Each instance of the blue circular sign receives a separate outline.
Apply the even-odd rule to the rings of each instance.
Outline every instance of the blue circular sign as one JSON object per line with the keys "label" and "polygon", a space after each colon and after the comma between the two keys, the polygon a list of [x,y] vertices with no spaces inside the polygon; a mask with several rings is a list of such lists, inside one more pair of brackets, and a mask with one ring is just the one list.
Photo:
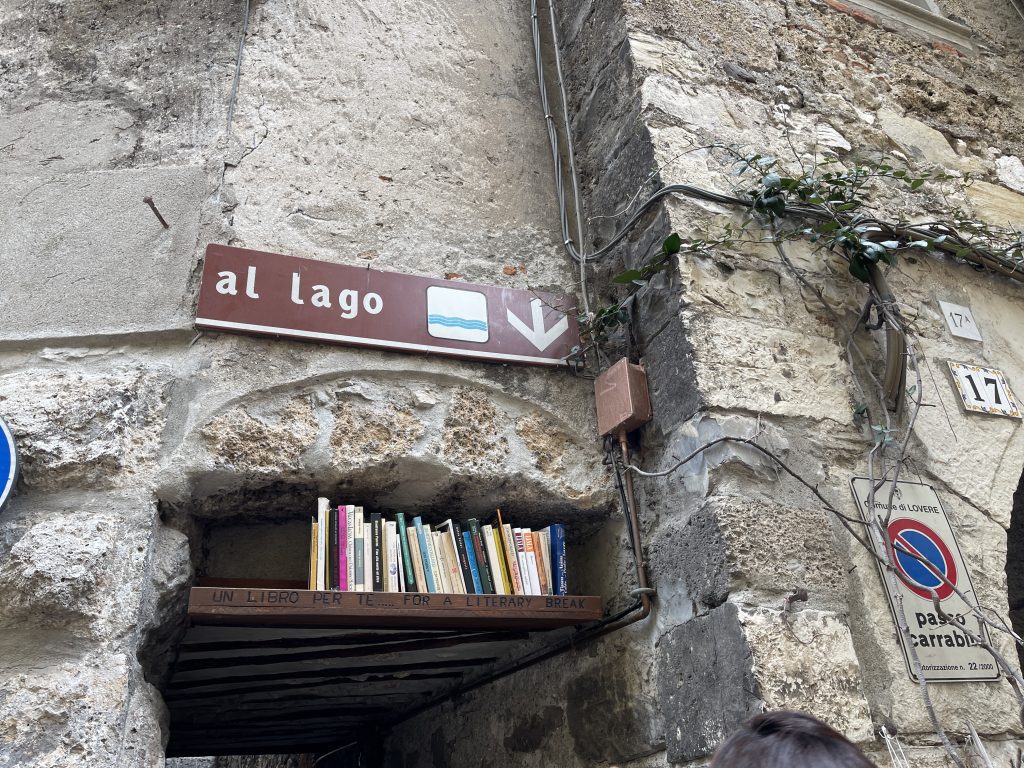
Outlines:
{"label": "blue circular sign", "polygon": [[0,418],[0,509],[2,509],[13,492],[17,482],[19,471],[19,462],[17,450],[12,432],[4,421]]}
{"label": "blue circular sign", "polygon": [[893,546],[898,572],[904,583],[916,594],[930,600],[934,594],[939,600],[945,600],[953,594],[958,577],[956,562],[948,546],[938,533],[919,521],[907,518],[891,521],[888,529]]}

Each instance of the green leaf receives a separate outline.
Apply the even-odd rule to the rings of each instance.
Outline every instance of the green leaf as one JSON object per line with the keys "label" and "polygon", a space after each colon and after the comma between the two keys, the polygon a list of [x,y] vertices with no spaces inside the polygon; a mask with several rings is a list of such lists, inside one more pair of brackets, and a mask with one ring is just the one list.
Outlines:
{"label": "green leaf", "polygon": [[641,271],[633,269],[622,273],[612,278],[612,282],[619,284],[627,284],[643,277]]}
{"label": "green leaf", "polygon": [[681,237],[676,233],[672,233],[665,240],[662,247],[663,251],[667,254],[674,254],[679,252],[681,248]]}
{"label": "green leaf", "polygon": [[779,174],[773,172],[764,176],[762,182],[766,189],[778,189],[781,185],[781,178]]}
{"label": "green leaf", "polygon": [[910,185],[911,189],[914,190],[918,189],[925,183],[925,179],[921,178],[917,178],[912,181]]}
{"label": "green leaf", "polygon": [[852,276],[865,283],[868,283],[870,275],[868,268],[864,260],[858,256],[853,256],[850,261],[849,270]]}

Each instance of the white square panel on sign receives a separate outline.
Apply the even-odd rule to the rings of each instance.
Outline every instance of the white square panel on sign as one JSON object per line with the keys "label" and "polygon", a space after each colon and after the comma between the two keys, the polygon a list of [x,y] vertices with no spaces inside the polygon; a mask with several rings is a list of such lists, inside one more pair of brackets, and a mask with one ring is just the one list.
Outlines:
{"label": "white square panel on sign", "polygon": [[489,338],[488,313],[486,295],[476,291],[454,289],[438,286],[429,286],[427,290],[427,330],[432,337],[474,342],[487,342]]}
{"label": "white square panel on sign", "polygon": [[939,305],[951,334],[956,337],[978,341],[983,341],[980,331],[969,308],[964,306],[946,302],[939,300]]}
{"label": "white square panel on sign", "polygon": [[1022,413],[1009,387],[1002,371],[964,363],[948,361],[957,391],[961,398],[964,408],[969,411],[1020,418]]}

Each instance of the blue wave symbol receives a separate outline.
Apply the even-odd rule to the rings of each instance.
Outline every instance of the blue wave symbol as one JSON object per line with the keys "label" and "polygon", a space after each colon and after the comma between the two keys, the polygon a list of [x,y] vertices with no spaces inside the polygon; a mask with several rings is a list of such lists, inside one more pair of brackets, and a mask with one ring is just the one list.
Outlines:
{"label": "blue wave symbol", "polygon": [[452,317],[435,314],[428,314],[428,325],[439,325],[447,327],[455,327],[472,330],[488,331],[488,326],[486,321],[478,320],[474,320],[458,317]]}

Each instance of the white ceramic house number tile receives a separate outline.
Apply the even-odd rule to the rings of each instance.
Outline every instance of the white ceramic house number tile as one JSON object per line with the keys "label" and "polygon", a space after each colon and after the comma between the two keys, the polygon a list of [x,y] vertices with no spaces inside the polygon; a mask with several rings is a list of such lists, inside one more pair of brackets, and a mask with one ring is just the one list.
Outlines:
{"label": "white ceramic house number tile", "polygon": [[1009,387],[1002,371],[970,364],[948,361],[949,366],[957,392],[961,398],[965,410],[975,412],[1019,418],[1021,414],[1020,408]]}

